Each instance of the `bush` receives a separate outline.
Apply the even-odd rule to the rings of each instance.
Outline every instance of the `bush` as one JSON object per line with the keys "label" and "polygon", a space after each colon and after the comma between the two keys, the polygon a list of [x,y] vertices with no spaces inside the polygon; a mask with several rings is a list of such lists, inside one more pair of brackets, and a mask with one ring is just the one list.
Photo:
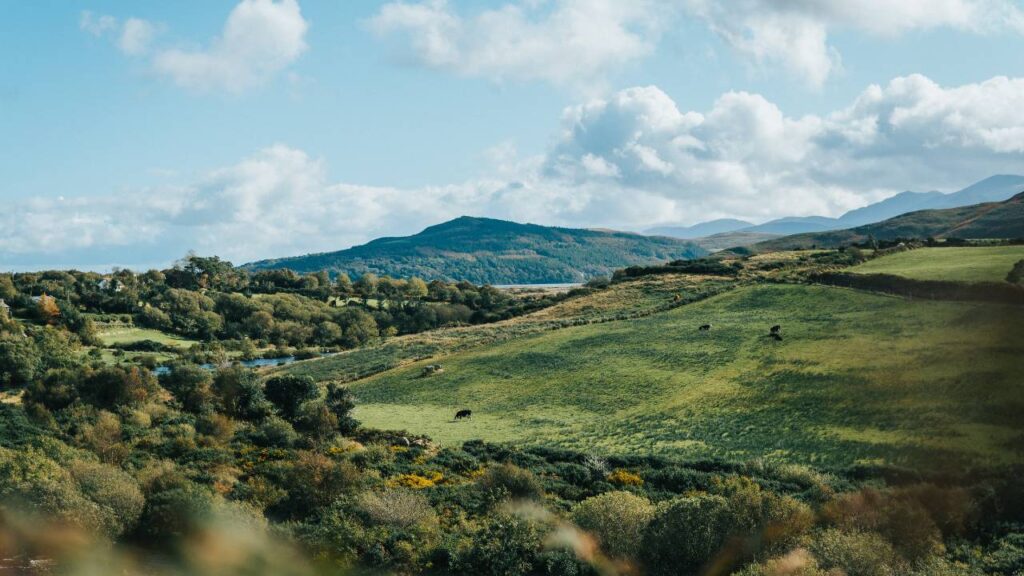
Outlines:
{"label": "bush", "polygon": [[830,529],[819,534],[808,542],[808,547],[824,570],[840,569],[848,576],[892,576],[906,573],[908,567],[895,551],[890,543],[876,533],[864,532],[847,532],[836,529]]}
{"label": "bush", "polygon": [[298,439],[298,435],[290,423],[279,417],[275,416],[271,416],[264,421],[257,429],[253,439],[256,444],[267,447],[288,448]]}
{"label": "bush", "polygon": [[213,509],[213,495],[206,489],[175,472],[168,472],[154,479],[147,492],[145,505],[138,526],[138,531],[149,540],[155,542],[168,538],[178,538],[192,533],[208,519]]}
{"label": "bush", "polygon": [[387,526],[400,529],[409,529],[415,527],[423,528],[433,526],[437,521],[437,516],[426,497],[420,493],[405,489],[386,489],[380,492],[368,492],[361,495],[358,499],[358,508],[369,524],[374,525]]}
{"label": "bush", "polygon": [[631,559],[637,558],[644,532],[654,516],[655,508],[647,499],[628,492],[610,492],[583,500],[572,509],[571,518],[576,525],[595,536],[606,554],[612,558]]}
{"label": "bush", "polygon": [[265,385],[265,395],[280,411],[283,417],[289,420],[295,419],[299,408],[302,404],[319,396],[319,389],[315,382],[309,376],[280,376],[269,379]]}
{"label": "bush", "polygon": [[669,575],[698,573],[704,565],[722,551],[735,525],[735,517],[727,500],[720,496],[702,494],[697,496],[680,497],[659,505],[653,518],[644,534],[642,558],[650,573]]}
{"label": "bush", "polygon": [[500,464],[487,469],[479,481],[480,487],[486,492],[494,493],[501,492],[515,499],[538,500],[543,499],[543,486],[531,472],[511,464]]}
{"label": "bush", "polygon": [[638,475],[623,469],[617,469],[607,475],[607,480],[611,483],[620,486],[643,486],[643,479]]}
{"label": "bush", "polygon": [[532,574],[537,566],[546,530],[536,522],[516,515],[502,514],[488,517],[485,524],[473,537],[471,547],[455,561],[457,571],[467,574],[498,576],[512,576]]}
{"label": "bush", "polygon": [[129,475],[117,468],[99,463],[83,461],[75,461],[68,468],[84,496],[100,505],[104,513],[102,518],[106,535],[115,538],[133,529],[142,512],[145,500],[135,480]]}

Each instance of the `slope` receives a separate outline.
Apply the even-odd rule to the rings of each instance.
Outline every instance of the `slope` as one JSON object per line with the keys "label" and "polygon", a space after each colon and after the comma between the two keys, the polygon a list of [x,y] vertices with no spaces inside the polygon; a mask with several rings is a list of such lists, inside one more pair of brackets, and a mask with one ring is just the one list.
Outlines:
{"label": "slope", "polygon": [[705,250],[690,242],[664,237],[647,237],[630,233],[549,227],[483,218],[462,217],[427,229],[413,236],[381,239],[342,251],[251,263],[244,267],[253,270],[288,268],[298,272],[325,270],[357,277],[369,272],[397,277],[419,276],[428,279],[464,280],[482,284],[568,283],[608,274],[615,269],[630,265],[697,257],[707,254]]}
{"label": "slope", "polygon": [[[600,453],[655,453],[697,457],[718,456],[741,459],[766,457],[828,465],[883,462],[931,467],[1020,463],[1019,441],[1024,425],[1017,416],[1024,405],[1019,379],[1024,355],[1024,334],[1015,328],[1024,320],[1024,309],[991,305],[913,301],[837,288],[793,285],[752,285],[649,317],[540,333],[444,357],[445,373],[421,379],[419,363],[387,372],[353,384],[359,402],[358,417],[371,426],[408,429],[452,444],[474,438],[572,447]],[[777,343],[766,337],[767,327],[781,322],[785,340]],[[472,421],[452,422],[452,413],[459,408],[473,409]],[[705,321],[715,324],[710,332],[696,331]]]}

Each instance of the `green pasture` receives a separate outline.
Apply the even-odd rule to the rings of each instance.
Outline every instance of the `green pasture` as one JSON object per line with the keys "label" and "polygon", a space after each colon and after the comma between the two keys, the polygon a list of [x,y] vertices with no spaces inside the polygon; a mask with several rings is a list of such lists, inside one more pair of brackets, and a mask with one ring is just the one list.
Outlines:
{"label": "green pasture", "polygon": [[125,344],[147,340],[155,341],[165,345],[182,349],[186,349],[197,343],[196,341],[157,330],[123,325],[98,326],[98,336],[104,346],[111,346],[117,344]]}
{"label": "green pasture", "polygon": [[1014,264],[1024,258],[1024,246],[983,246],[977,247],[924,248],[906,251],[880,257],[851,268],[850,272],[866,274],[892,274],[920,280],[946,280],[964,282],[995,281],[1004,281]]}
{"label": "green pasture", "polygon": [[[1024,309],[984,304],[906,300],[840,288],[792,285],[749,285],[685,306],[643,317],[536,332],[400,366],[352,384],[360,403],[356,415],[368,426],[424,433],[449,446],[470,439],[562,446],[600,453],[654,453],[686,457],[765,458],[832,466],[877,463],[961,470],[968,466],[996,466],[1022,462],[1024,393]],[[422,365],[441,362],[446,370],[440,374],[421,378]],[[782,324],[783,341],[777,343],[766,335],[773,324]],[[473,409],[471,420],[452,421],[456,409]],[[708,333],[696,329],[706,322],[715,325]]]}

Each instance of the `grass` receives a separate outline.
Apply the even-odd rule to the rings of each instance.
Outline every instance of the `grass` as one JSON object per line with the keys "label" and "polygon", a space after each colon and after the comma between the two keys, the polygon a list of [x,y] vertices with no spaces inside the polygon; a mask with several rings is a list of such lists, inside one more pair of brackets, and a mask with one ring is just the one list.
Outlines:
{"label": "grass", "polygon": [[892,274],[920,280],[947,280],[963,282],[996,281],[1003,281],[1016,262],[1024,259],[1024,246],[985,246],[978,247],[923,248],[896,253],[871,260],[850,269],[853,273],[872,274],[877,273]]}
{"label": "grass", "polygon": [[583,296],[570,298],[555,305],[524,316],[491,324],[439,329],[423,333],[391,338],[383,342],[324,358],[300,362],[271,371],[310,376],[319,381],[353,381],[416,361],[535,334],[582,324],[601,323],[652,314],[729,288],[732,284],[729,279],[686,275],[662,275],[642,278],[614,284],[607,289]]}
{"label": "grass", "polygon": [[[446,445],[474,439],[560,446],[606,453],[652,453],[694,458],[716,456],[733,459],[768,458],[830,466],[875,463],[955,469],[1022,463],[1024,424],[1018,416],[1024,406],[1024,334],[1018,328],[1024,320],[1024,309],[982,304],[912,301],[838,288],[790,285],[753,285],[646,317],[539,332],[474,347],[442,358],[444,373],[420,378],[422,365],[438,360],[413,362],[352,384],[360,403],[356,415],[368,425],[427,434]],[[766,337],[768,327],[781,322],[785,339],[778,343]],[[462,407],[474,410],[471,420],[453,422],[453,414]],[[715,324],[710,333],[696,331],[705,321]]]}
{"label": "grass", "polygon": [[98,337],[105,346],[111,346],[117,344],[124,344],[148,340],[156,341],[164,345],[181,349],[187,349],[198,342],[193,340],[159,331],[159,330],[122,325],[99,326]]}

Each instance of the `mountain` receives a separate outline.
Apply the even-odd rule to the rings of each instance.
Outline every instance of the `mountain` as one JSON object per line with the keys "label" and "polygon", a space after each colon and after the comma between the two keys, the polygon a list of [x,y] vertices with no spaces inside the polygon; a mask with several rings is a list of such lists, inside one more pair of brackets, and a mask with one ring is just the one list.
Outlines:
{"label": "mountain", "polygon": [[[846,229],[882,221],[910,212],[929,209],[962,207],[987,202],[997,202],[1005,200],[1024,190],[1024,176],[1014,175],[995,175],[952,193],[906,191],[867,206],[849,211],[837,218],[819,216],[779,218],[762,224],[731,227],[732,223],[742,223],[742,220],[725,219],[706,222],[687,227],[661,227],[648,230],[647,234],[657,234],[680,238],[696,239],[725,232],[735,232],[786,235]],[[703,233],[693,233],[694,229]]]}
{"label": "mountain", "polygon": [[826,217],[816,216],[810,216],[808,217],[787,217],[774,220],[758,225],[739,230],[740,232],[786,235],[812,231],[821,231],[835,228],[835,219]]}
{"label": "mountain", "polygon": [[909,212],[935,207],[947,195],[936,191],[922,193],[906,191],[876,203],[864,207],[849,211],[836,220],[838,227],[843,228],[853,227],[878,222]]}
{"label": "mountain", "polygon": [[429,227],[414,236],[382,238],[346,250],[250,263],[243,267],[251,270],[288,269],[303,273],[325,270],[335,273],[345,273],[354,278],[369,272],[396,277],[416,276],[427,279],[464,280],[481,284],[571,283],[610,274],[613,270],[627,266],[701,257],[709,252],[691,242],[665,237],[649,237],[631,233],[551,227],[464,216],[448,222]]}
{"label": "mountain", "polygon": [[646,230],[644,234],[686,239],[693,239],[731,232],[754,226],[751,222],[735,219],[726,218],[704,222],[691,226],[669,226],[657,227]]}
{"label": "mountain", "polygon": [[899,238],[915,238],[924,239],[928,237],[943,238],[1024,238],[1024,191],[1007,200],[950,208],[915,211],[879,222],[844,230],[799,234],[757,243],[750,248],[759,252],[809,247],[834,247],[866,241],[872,237],[878,240],[891,240]]}

